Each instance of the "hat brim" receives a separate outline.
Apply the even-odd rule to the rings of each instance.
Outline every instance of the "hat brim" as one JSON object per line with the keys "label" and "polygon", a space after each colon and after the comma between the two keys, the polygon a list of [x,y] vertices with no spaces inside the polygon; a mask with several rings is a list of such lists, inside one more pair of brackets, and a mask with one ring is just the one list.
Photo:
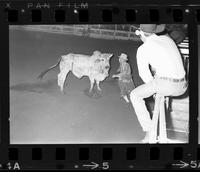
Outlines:
{"label": "hat brim", "polygon": [[[156,30],[151,32],[147,32],[143,31],[143,32],[148,33],[160,33],[164,31],[166,26],[166,24],[160,24],[156,26]],[[140,27],[139,29],[142,31]]]}
{"label": "hat brim", "polygon": [[161,25],[157,25],[157,27],[155,33],[159,33],[164,31],[165,30],[165,26],[167,25],[164,24],[159,24]]}
{"label": "hat brim", "polygon": [[124,60],[128,60],[128,58],[126,58],[118,56],[120,59]]}

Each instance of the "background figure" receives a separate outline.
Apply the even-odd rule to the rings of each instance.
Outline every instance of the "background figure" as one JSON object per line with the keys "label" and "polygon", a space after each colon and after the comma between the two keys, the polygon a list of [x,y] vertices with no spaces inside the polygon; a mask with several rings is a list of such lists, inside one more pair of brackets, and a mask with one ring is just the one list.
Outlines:
{"label": "background figure", "polygon": [[117,72],[121,72],[120,73],[112,76],[112,78],[118,78],[118,85],[119,83],[121,97],[128,103],[131,101],[129,101],[130,97],[129,96],[131,91],[135,88],[134,81],[133,83],[131,72],[131,68],[129,64],[127,63],[128,59],[126,54],[122,53],[119,57],[119,61],[120,65],[117,71]]}

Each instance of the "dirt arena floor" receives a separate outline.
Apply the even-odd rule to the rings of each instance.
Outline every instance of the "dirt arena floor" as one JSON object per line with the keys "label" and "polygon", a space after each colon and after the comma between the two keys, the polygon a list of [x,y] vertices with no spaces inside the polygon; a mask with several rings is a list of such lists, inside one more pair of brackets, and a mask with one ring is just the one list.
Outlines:
{"label": "dirt arena floor", "polygon": [[65,87],[66,94],[61,93],[57,84],[57,76],[59,69],[57,68],[49,72],[41,81],[36,78],[40,72],[57,62],[61,55],[67,54],[72,52],[91,55],[94,50],[98,50],[104,53],[113,53],[114,55],[111,60],[111,65],[110,76],[115,73],[118,67],[118,56],[123,52],[128,54],[132,68],[133,78],[136,86],[140,85],[142,82],[138,75],[136,60],[136,51],[140,43],[131,41],[104,40],[73,36],[21,30],[10,30],[10,140],[12,144],[53,144],[104,143],[137,143],[145,136],[138,121],[133,108],[120,99],[120,93],[117,81],[108,77],[100,86],[102,89],[101,95],[92,97],[87,96],[86,91],[89,87],[89,80],[86,76],[80,80],[71,74],[68,75]]}

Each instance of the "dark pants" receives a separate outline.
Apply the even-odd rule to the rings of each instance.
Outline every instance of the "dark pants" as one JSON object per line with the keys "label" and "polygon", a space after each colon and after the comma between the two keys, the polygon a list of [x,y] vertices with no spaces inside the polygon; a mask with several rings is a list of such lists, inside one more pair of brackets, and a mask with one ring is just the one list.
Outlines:
{"label": "dark pants", "polygon": [[128,98],[130,93],[135,87],[135,86],[132,79],[127,81],[122,80],[118,80],[118,83],[120,88],[120,92],[121,96],[128,96]]}

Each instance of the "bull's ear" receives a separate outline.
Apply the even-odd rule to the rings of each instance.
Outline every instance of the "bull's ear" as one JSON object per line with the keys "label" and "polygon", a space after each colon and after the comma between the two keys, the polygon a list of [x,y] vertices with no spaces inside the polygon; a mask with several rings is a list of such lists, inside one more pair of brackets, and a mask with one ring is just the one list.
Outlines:
{"label": "bull's ear", "polygon": [[95,62],[95,63],[99,63],[100,61],[100,59],[96,59]]}
{"label": "bull's ear", "polygon": [[113,55],[114,54],[109,54],[108,57],[109,60]]}

